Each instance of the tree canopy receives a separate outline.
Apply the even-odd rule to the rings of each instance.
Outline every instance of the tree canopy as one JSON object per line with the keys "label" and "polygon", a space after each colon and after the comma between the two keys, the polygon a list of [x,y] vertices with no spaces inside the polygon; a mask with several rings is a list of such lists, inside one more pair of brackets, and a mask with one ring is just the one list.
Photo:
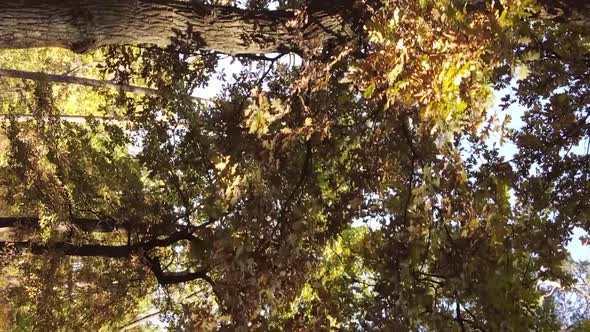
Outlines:
{"label": "tree canopy", "polygon": [[[590,328],[589,263],[573,261],[566,248],[575,229],[590,231],[590,3],[573,0],[388,0],[286,1],[70,0],[0,1],[0,329],[10,331],[149,331],[164,328],[177,331],[580,331]],[[224,75],[227,64],[238,73]]]}

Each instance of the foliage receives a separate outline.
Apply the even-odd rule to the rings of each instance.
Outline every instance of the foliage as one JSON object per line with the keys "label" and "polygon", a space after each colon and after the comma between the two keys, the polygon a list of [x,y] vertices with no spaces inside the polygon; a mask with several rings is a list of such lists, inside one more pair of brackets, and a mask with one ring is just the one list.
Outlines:
{"label": "foliage", "polygon": [[[83,56],[56,49],[0,51],[0,66],[55,73],[70,73],[152,87],[161,93],[148,96],[39,82],[0,79],[3,118],[0,133],[0,211],[3,216],[38,217],[38,228],[22,224],[11,234],[0,233],[2,321],[8,321],[7,330],[109,330],[120,328],[155,307],[170,330],[284,330],[551,331],[566,326],[583,330],[590,318],[580,296],[568,302],[567,294],[587,278],[587,263],[572,264],[565,248],[575,227],[589,231],[589,89],[590,35],[585,27],[544,17],[544,1],[463,2],[442,0],[365,2],[363,9],[367,19],[358,43],[305,53],[301,66],[285,63],[282,56],[237,55],[242,71],[230,78],[220,76],[223,88],[210,103],[191,98],[216,76],[222,56],[193,41],[190,29],[166,49],[147,46],[111,46]],[[114,226],[107,231],[88,231],[75,224],[81,217]],[[509,107],[517,105],[523,113],[520,126],[510,126]],[[509,89],[500,108],[492,109],[494,94]],[[249,8],[261,10],[273,5],[270,1],[248,1]],[[296,1],[280,1],[277,6],[305,10],[306,6]],[[560,288],[548,293],[539,281],[558,283]],[[86,115],[83,121],[71,122],[64,115]],[[513,156],[505,157],[506,146],[514,146]]]}

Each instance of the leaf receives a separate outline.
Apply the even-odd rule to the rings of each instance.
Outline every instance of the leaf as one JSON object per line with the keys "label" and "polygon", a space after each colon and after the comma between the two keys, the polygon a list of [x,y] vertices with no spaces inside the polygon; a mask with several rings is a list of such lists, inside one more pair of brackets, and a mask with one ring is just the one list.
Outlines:
{"label": "leaf", "polygon": [[522,63],[520,64],[519,64],[515,67],[514,72],[515,76],[520,80],[524,80],[530,75],[530,71],[529,66],[523,63]]}
{"label": "leaf", "polygon": [[376,85],[375,81],[372,81],[369,85],[365,90],[365,91],[363,95],[365,98],[369,99],[372,97],[376,87]]}
{"label": "leaf", "polygon": [[394,84],[397,79],[399,75],[403,70],[404,66],[403,62],[399,62],[388,74],[387,77],[389,84]]}
{"label": "leaf", "polygon": [[215,168],[220,171],[223,171],[227,166],[229,162],[229,156],[225,156],[219,159],[222,159],[217,163],[215,164]]}

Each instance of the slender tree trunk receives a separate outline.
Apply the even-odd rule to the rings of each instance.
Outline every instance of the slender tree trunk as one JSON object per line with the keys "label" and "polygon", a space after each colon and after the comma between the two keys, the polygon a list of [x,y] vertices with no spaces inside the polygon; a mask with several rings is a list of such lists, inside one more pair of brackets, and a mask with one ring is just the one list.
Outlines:
{"label": "slender tree trunk", "polygon": [[[39,218],[33,217],[0,217],[0,242],[5,241],[25,241],[36,238],[34,237],[41,229]],[[67,236],[71,231],[70,227],[73,227],[80,231],[91,233],[110,233],[113,235],[127,236],[127,230],[120,225],[116,225],[114,221],[110,220],[93,219],[85,218],[71,218],[67,225],[63,224],[58,226],[55,230],[63,238]]]}
{"label": "slender tree trunk", "polygon": [[[70,220],[70,224],[86,232],[112,232],[119,228],[113,221],[107,220],[84,218],[74,218]],[[0,217],[0,228],[21,228],[35,230],[39,230],[41,229],[39,217]]]}
{"label": "slender tree trunk", "polygon": [[[150,95],[158,95],[162,93],[159,90],[150,88],[130,85],[118,84],[113,82],[101,80],[86,78],[52,74],[25,71],[10,69],[4,69],[0,68],[0,77],[6,77],[40,81],[47,81],[61,83],[81,85],[99,88],[105,87],[132,93]],[[210,100],[193,96],[193,99],[205,102],[210,102]]]}
{"label": "slender tree trunk", "polygon": [[150,319],[157,316],[163,312],[161,311],[155,311],[151,313],[144,316],[140,317],[134,321],[129,323],[125,325],[120,328],[119,332],[123,332],[129,330],[139,327]]}
{"label": "slender tree trunk", "polygon": [[159,258],[154,256],[150,256],[150,250],[160,247],[168,247],[182,240],[191,240],[195,237],[188,231],[177,231],[163,238],[156,238],[140,243],[125,245],[74,244],[67,242],[41,243],[30,241],[0,241],[0,253],[3,249],[22,251],[28,250],[31,254],[38,255],[44,255],[57,252],[65,256],[92,257],[126,259],[134,255],[140,256],[157,280],[159,284],[163,285],[181,283],[199,279],[204,280],[213,286],[213,281],[208,275],[206,270],[171,272],[165,271],[160,262]]}
{"label": "slender tree trunk", "polygon": [[[129,121],[124,120],[120,120],[114,117],[104,116],[91,116],[77,115],[59,114],[55,115],[60,121],[83,124],[83,123],[87,123],[89,118],[90,118],[101,123],[106,122],[113,124],[124,123],[129,123]],[[9,114],[0,114],[0,122],[4,121],[8,121],[14,119],[18,122],[22,122],[29,121],[35,119],[35,116],[32,114],[18,113],[11,113]],[[0,224],[2,223],[0,220]]]}
{"label": "slender tree trunk", "polygon": [[330,40],[340,40],[353,38],[350,26],[353,22],[345,8],[350,7],[351,0],[326,1],[321,5],[315,5],[310,13],[299,15],[292,11],[273,10],[263,11],[245,10],[233,7],[203,5],[193,1],[136,0],[0,0],[0,48],[60,47],[82,52],[106,45],[143,44],[166,46],[180,33],[184,33],[202,48],[230,54],[254,54],[276,52],[302,52],[303,46],[323,44]]}

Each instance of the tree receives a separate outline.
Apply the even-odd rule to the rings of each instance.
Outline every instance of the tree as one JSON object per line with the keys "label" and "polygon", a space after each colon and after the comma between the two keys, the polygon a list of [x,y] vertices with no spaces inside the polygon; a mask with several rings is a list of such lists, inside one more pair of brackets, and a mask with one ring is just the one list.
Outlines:
{"label": "tree", "polygon": [[[397,1],[279,2],[276,11],[270,1],[247,1],[231,6],[203,2],[151,1],[0,1],[0,48],[25,48],[0,52],[0,68],[16,68],[8,73],[35,72],[34,81],[4,78],[0,81],[3,112],[0,146],[0,230],[3,314],[16,330],[114,329],[135,326],[156,310],[171,329],[202,330],[554,330],[573,323],[561,313],[560,296],[549,301],[538,280],[557,282],[566,289],[579,278],[569,267],[565,247],[575,226],[589,231],[589,63],[588,5],[577,1]],[[231,55],[244,70],[230,78],[222,78],[223,88],[210,104],[197,102],[192,96],[217,73],[222,52]],[[509,114],[489,108],[493,90],[513,89],[503,100],[504,107],[519,104],[523,111],[522,126],[511,128]],[[98,83],[91,87],[68,84],[63,78],[75,71],[90,82],[112,82],[118,86],[140,86],[158,93],[142,95],[110,90]],[[290,51],[302,56],[301,66],[284,60]],[[517,147],[510,158],[497,145],[506,142]],[[86,116],[85,121],[65,121],[73,116]],[[35,49],[52,45],[70,50]]]}
{"label": "tree", "polygon": [[[283,10],[259,10],[243,9],[231,6],[221,6],[194,1],[97,1],[93,0],[77,1],[3,1],[0,48],[63,47],[82,52],[106,45],[125,44],[150,44],[165,46],[180,32],[190,31],[193,42],[201,43],[201,47],[230,54],[241,54],[283,52],[304,53],[317,48],[336,43],[341,45],[355,38],[360,34],[366,13],[361,2],[353,0],[339,0],[331,3],[309,2],[303,11]],[[566,20],[578,25],[588,27],[587,18],[590,9],[587,4],[577,1],[539,1],[536,11],[538,15],[547,19]],[[468,0],[462,3],[474,9],[485,8],[485,0]],[[264,8],[265,1],[253,1],[255,8]],[[23,24],[29,26],[28,34],[22,35],[20,28]]]}
{"label": "tree", "polygon": [[[2,44],[2,48],[55,47],[64,47],[80,52],[106,45],[123,44],[149,44],[165,46],[180,32],[189,32],[192,42],[199,43],[201,47],[230,54],[283,52],[290,51],[296,52],[303,51],[311,43],[317,46],[334,41],[341,42],[354,37],[351,19],[357,20],[353,13],[353,1],[345,0],[330,4],[313,3],[306,16],[298,16],[294,11],[276,10],[255,11],[228,6],[207,5],[194,1],[83,1],[3,2]],[[31,35],[21,36],[18,27],[22,24],[31,24]]]}

